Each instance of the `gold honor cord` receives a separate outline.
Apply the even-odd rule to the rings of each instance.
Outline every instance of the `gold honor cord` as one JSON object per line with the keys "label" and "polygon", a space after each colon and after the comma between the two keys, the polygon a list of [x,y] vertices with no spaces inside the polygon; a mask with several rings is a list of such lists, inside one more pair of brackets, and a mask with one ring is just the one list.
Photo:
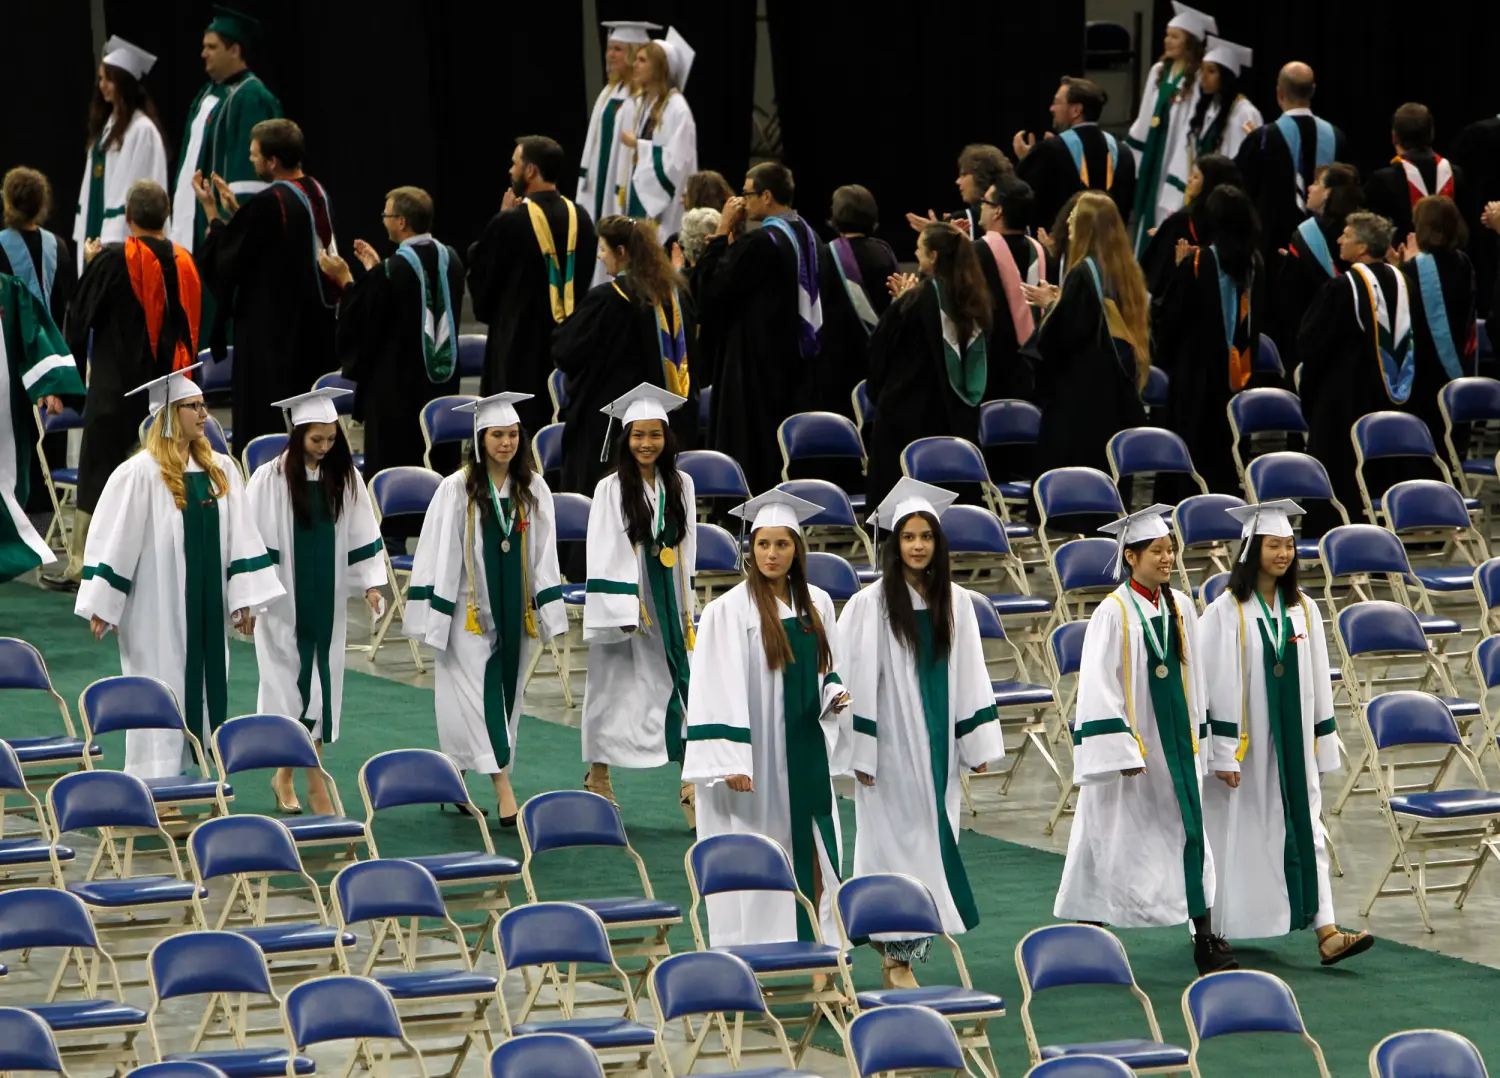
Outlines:
{"label": "gold honor cord", "polygon": [[[1116,591],[1110,595],[1120,606],[1123,621],[1122,632],[1122,666],[1128,726],[1140,749],[1143,759],[1146,755],[1146,748],[1135,723],[1133,697],[1131,691],[1131,669],[1129,649],[1129,616],[1123,600]],[[1176,619],[1184,651],[1184,657],[1180,667],[1183,675],[1182,679],[1184,696],[1188,711],[1191,738],[1195,757],[1199,748],[1197,733],[1191,721],[1191,697],[1186,650],[1186,636],[1181,615],[1179,612]]]}
{"label": "gold honor cord", "polygon": [[[476,635],[484,635],[479,619],[478,597],[473,558],[473,544],[475,520],[475,509],[473,501],[469,500],[466,518],[464,545],[464,560],[467,577],[467,607],[466,630]],[[521,532],[522,587],[524,622],[527,635],[533,638],[539,637],[534,607],[528,586],[529,568],[528,544],[526,536],[527,522],[523,505],[517,497],[517,510]],[[499,612],[491,612],[496,620],[498,630]]]}

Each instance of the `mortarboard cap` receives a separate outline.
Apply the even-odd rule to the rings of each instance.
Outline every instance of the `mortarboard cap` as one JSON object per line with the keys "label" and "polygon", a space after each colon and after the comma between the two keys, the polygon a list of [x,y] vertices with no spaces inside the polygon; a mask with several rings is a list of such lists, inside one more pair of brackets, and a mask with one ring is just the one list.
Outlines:
{"label": "mortarboard cap", "polygon": [[670,27],[664,39],[660,42],[667,56],[671,80],[679,91],[684,90],[696,55],[695,51],[674,27]]}
{"label": "mortarboard cap", "polygon": [[1145,542],[1168,535],[1169,528],[1163,515],[1172,511],[1172,506],[1158,503],[1143,510],[1130,514],[1100,528],[1101,532],[1114,536],[1116,541],[1116,554],[1114,564],[1114,574],[1117,580],[1123,577],[1125,569],[1123,555],[1125,547],[1136,543]]}
{"label": "mortarboard cap", "polygon": [[156,56],[117,36],[112,36],[105,42],[102,62],[106,65],[124,70],[138,80],[142,79],[152,68],[157,60]]}
{"label": "mortarboard cap", "polygon": [[1261,503],[1229,508],[1224,511],[1242,525],[1241,538],[1243,543],[1238,561],[1244,562],[1248,556],[1249,540],[1256,535],[1264,535],[1276,537],[1290,537],[1295,535],[1289,517],[1302,515],[1306,511],[1297,503],[1289,499],[1281,499]]}
{"label": "mortarboard cap", "polygon": [[337,398],[350,394],[353,390],[336,387],[325,387],[274,402],[272,406],[289,410],[291,423],[294,428],[312,423],[334,423],[338,421],[338,413],[334,402]]}
{"label": "mortarboard cap", "polygon": [[1178,0],[1173,0],[1172,5],[1174,15],[1167,24],[1168,28],[1177,28],[1182,30],[1201,41],[1206,41],[1209,35],[1217,33],[1217,25],[1214,17],[1182,3]]}
{"label": "mortarboard cap", "polygon": [[602,26],[608,30],[608,40],[616,41],[625,44],[639,45],[648,43],[651,39],[648,31],[662,29],[661,25],[651,22],[626,20],[601,21]]}
{"label": "mortarboard cap", "polygon": [[687,398],[669,392],[664,389],[643,382],[600,410],[623,424],[639,420],[654,419],[666,421],[668,413],[686,403]]}
{"label": "mortarboard cap", "polygon": [[226,6],[214,5],[212,18],[206,29],[219,35],[251,46],[260,39],[262,27],[260,21],[254,17]]}
{"label": "mortarboard cap", "polygon": [[1244,69],[1253,65],[1253,50],[1221,38],[1213,38],[1204,57],[1204,62],[1211,62],[1230,70],[1238,77]]}
{"label": "mortarboard cap", "polygon": [[474,430],[476,438],[482,430],[519,424],[521,420],[514,404],[534,398],[533,394],[513,392],[502,392],[454,408],[455,412],[474,414]]}
{"label": "mortarboard cap", "polygon": [[169,404],[202,396],[202,389],[186,375],[204,365],[200,362],[167,375],[147,382],[127,392],[124,396],[131,396],[143,392],[148,392],[149,410],[152,415],[159,413]]}
{"label": "mortarboard cap", "polygon": [[938,519],[957,499],[957,495],[943,488],[902,476],[868,521],[887,531],[893,531],[901,520],[916,512],[928,512]]}
{"label": "mortarboard cap", "polygon": [[800,524],[824,511],[822,506],[777,488],[766,492],[730,510],[730,514],[750,523],[750,532],[766,527],[787,527],[800,534]]}

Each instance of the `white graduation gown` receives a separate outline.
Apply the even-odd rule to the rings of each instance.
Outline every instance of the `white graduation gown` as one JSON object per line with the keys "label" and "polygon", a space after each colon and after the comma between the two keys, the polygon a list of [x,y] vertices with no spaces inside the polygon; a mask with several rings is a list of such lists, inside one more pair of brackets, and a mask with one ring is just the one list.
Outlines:
{"label": "white graduation gown", "polygon": [[[629,81],[623,80],[613,84],[606,84],[597,96],[591,114],[579,168],[579,180],[574,202],[586,209],[596,226],[603,217],[619,212],[619,186],[620,158],[627,153],[619,139],[622,122],[629,119]],[[606,282],[609,276],[601,261],[595,257],[592,284],[597,285]]]}
{"label": "white graduation gown", "polygon": [[[343,509],[334,527],[334,564],[341,578],[334,590],[331,645],[328,652],[330,729],[323,728],[324,691],[315,666],[306,701],[298,686],[301,664],[296,632],[295,521],[285,479],[286,453],[259,467],[247,484],[247,497],[285,595],[271,604],[256,625],[255,640],[260,680],[257,705],[258,712],[299,717],[310,724],[312,737],[333,744],[339,735],[346,651],[348,598],[362,598],[366,590],[387,584],[382,540],[363,478],[355,471],[345,492]],[[317,472],[308,468],[308,479],[316,479]]]}
{"label": "white graduation gown", "polygon": [[[1205,782],[1203,801],[1206,832],[1215,854],[1219,889],[1212,908],[1214,931],[1235,939],[1278,937],[1291,930],[1285,859],[1286,826],[1277,753],[1269,723],[1264,647],[1258,625],[1266,620],[1255,598],[1243,606],[1227,591],[1208,608],[1200,624],[1201,651],[1214,674],[1209,687],[1210,725],[1238,738],[1248,702],[1248,741],[1242,761],[1220,751],[1234,744],[1231,738],[1215,736],[1213,770],[1239,771],[1242,780],[1236,790],[1212,778]],[[1289,610],[1298,675],[1305,779],[1315,855],[1318,908],[1311,927],[1334,924],[1326,836],[1321,818],[1321,773],[1337,770],[1341,761],[1322,617],[1312,596]],[[1241,610],[1243,615],[1245,648],[1241,649]],[[1248,699],[1245,694],[1244,672],[1249,674]]]}
{"label": "white graduation gown", "polygon": [[[634,151],[626,150],[622,155],[631,191],[626,203],[627,210],[636,203],[657,223],[661,241],[679,231],[685,211],[681,196],[687,177],[698,170],[696,126],[692,110],[681,92],[673,92],[668,97],[659,121],[650,138],[641,137]],[[631,118],[634,131],[639,135],[649,120],[650,106],[639,97],[632,102]]]}
{"label": "white graduation gown", "polygon": [[[588,669],[581,723],[581,749],[584,762],[636,768],[658,767],[668,762],[665,720],[675,688],[661,633],[654,628],[662,622],[661,599],[652,593],[644,566],[650,550],[631,546],[622,510],[619,476],[611,471],[596,484],[589,516],[586,547],[587,577],[583,638],[589,646]],[[696,608],[691,582],[696,564],[695,488],[691,476],[681,471],[682,495],[686,512],[687,534],[677,548],[677,562],[671,572],[678,616],[689,626]],[[643,603],[651,626],[640,625]],[[666,489],[658,475],[656,498]]]}
{"label": "white graduation gown", "polygon": [[[1154,215],[1147,227],[1154,227],[1184,205],[1184,188],[1169,181],[1174,153],[1186,151],[1186,135],[1201,92],[1201,79],[1195,78],[1189,92],[1170,106],[1168,113],[1166,140],[1156,194]],[[1158,90],[1158,80],[1163,64],[1159,61],[1152,66],[1145,82],[1136,117],[1129,128],[1127,142],[1135,158],[1139,183],[1142,147],[1152,131],[1151,121],[1154,117]],[[1180,179],[1185,186],[1186,173]]]}
{"label": "white graduation gown", "polygon": [[[497,643],[496,620],[490,605],[484,560],[483,526],[477,508],[473,514],[471,558],[465,559],[465,534],[470,529],[465,467],[444,478],[424,519],[412,571],[403,628],[405,635],[423,641],[435,650],[435,708],[439,747],[460,769],[495,775],[509,765],[499,761],[485,721],[485,672]],[[556,547],[555,511],[551,490],[539,474],[531,475],[530,490],[536,500],[526,528],[528,601],[534,601],[539,639],[528,636],[523,624],[504,628],[522,635],[514,711],[505,717],[510,749],[509,763],[514,763],[525,675],[533,648],[567,630]],[[468,559],[474,571],[473,591],[482,633],[477,635],[466,628],[470,591]],[[513,481],[508,476],[499,493],[502,498],[512,498]]]}
{"label": "white graduation gown", "polygon": [[[85,620],[95,616],[117,627],[122,674],[152,676],[168,684],[181,703],[189,691],[203,696],[204,729],[194,731],[208,750],[208,705],[205,686],[185,686],[187,651],[184,599],[187,590],[183,516],[162,479],[157,461],[143,450],[130,457],[111,474],[99,499],[85,544],[83,580],[77,595],[74,612]],[[229,662],[228,618],[236,609],[247,608],[257,616],[284,593],[257,529],[237,464],[227,455],[215,453],[214,460],[227,477],[230,491],[218,501],[220,556],[225,621],[223,639],[207,645],[224,647],[226,670]],[[126,771],[143,778],[171,777],[182,772],[183,736],[173,731],[127,732]],[[186,471],[203,471],[190,459]]]}
{"label": "white graduation gown", "polygon": [[[1157,663],[1129,597],[1128,581],[1103,601],[1090,618],[1084,640],[1074,721],[1074,782],[1081,786],[1054,914],[1063,920],[1096,921],[1119,927],[1175,926],[1189,921],[1184,862],[1186,833],[1147,683]],[[1200,791],[1213,749],[1202,741],[1208,736],[1206,672],[1199,641],[1197,616],[1190,596],[1173,591],[1189,651],[1184,676],[1190,724],[1197,741],[1194,771]],[[1202,893],[1210,904],[1215,893],[1214,858],[1205,840],[1202,861]],[[1129,643],[1128,705],[1122,661],[1122,643]],[[1156,614],[1149,600],[1136,596],[1147,618]],[[1126,777],[1120,771],[1145,766],[1144,774]],[[1234,752],[1227,739],[1223,752]]]}
{"label": "white graduation gown", "polygon": [[[120,146],[110,146],[105,153],[103,185],[104,212],[99,239],[104,244],[123,243],[129,235],[125,217],[125,201],[129,189],[136,180],[150,179],[167,189],[168,178],[166,149],[159,129],[140,109],[131,118]],[[87,150],[73,233],[78,273],[82,274],[85,266],[84,247],[90,206],[92,159],[92,150]],[[112,116],[105,124],[103,137],[107,139],[115,123]]]}
{"label": "white graduation gown", "polygon": [[[778,841],[792,858],[793,846],[782,671],[771,671],[766,663],[759,613],[744,582],[705,606],[693,659],[683,780],[696,783],[697,838],[727,833],[758,833]],[[712,947],[797,940],[795,900],[789,895],[745,892],[710,896],[706,899]],[[840,675],[841,650],[833,602],[825,591],[810,585],[810,596],[824,627],[835,666],[820,678],[822,712],[820,718],[831,778],[849,771],[851,707],[836,715],[831,706],[845,690]],[[832,910],[832,895],[841,876],[842,844],[836,798],[832,816],[835,849],[829,850],[816,826],[813,830],[823,881],[819,931],[825,943],[838,944],[838,933]],[[740,773],[753,779],[752,792],[734,792],[723,780]],[[780,618],[792,618],[793,610],[778,602]]]}
{"label": "white graduation gown", "polygon": [[[1245,96],[1239,96],[1232,104],[1230,114],[1222,133],[1220,145],[1216,152],[1233,159],[1247,136],[1243,126],[1249,121],[1254,129],[1264,124],[1262,113]],[[1183,127],[1181,136],[1169,144],[1164,167],[1167,185],[1184,192],[1197,155],[1187,132],[1191,117],[1190,113]],[[1206,130],[1216,122],[1219,109],[1218,102],[1210,102],[1204,117],[1202,130]]]}
{"label": "white graduation gown", "polygon": [[[950,855],[956,857],[962,802],[960,772],[1003,757],[1004,749],[976,616],[967,589],[952,583],[953,641],[947,661],[948,708],[947,773],[941,796],[935,790],[929,733],[915,654],[891,631],[883,588],[877,584],[861,591],[848,601],[838,621],[853,720],[852,769],[876,777],[874,786],[855,785],[856,830],[853,876],[897,872],[913,875],[927,885],[937,903],[947,932],[963,933],[967,926],[953,898],[938,827],[939,796],[952,845]],[[913,610],[926,610],[926,602],[908,586]]]}

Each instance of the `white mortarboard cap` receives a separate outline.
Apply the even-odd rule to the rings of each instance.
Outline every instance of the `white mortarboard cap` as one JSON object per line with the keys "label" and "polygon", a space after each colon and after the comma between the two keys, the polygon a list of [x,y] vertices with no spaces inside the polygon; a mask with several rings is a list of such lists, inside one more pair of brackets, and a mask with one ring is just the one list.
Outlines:
{"label": "white mortarboard cap", "polygon": [[660,24],[642,21],[624,20],[604,21],[600,24],[609,31],[608,39],[625,44],[646,44],[651,40],[648,31],[661,29]]}
{"label": "white mortarboard cap", "polygon": [[519,424],[521,421],[514,404],[534,398],[534,394],[513,392],[501,392],[476,401],[457,406],[452,410],[462,413],[469,413],[475,416],[474,427],[476,438],[482,430]]}
{"label": "white mortarboard cap", "polygon": [[1289,517],[1302,515],[1306,511],[1297,503],[1289,499],[1280,499],[1271,501],[1226,509],[1226,513],[1241,523],[1242,547],[1238,561],[1244,562],[1248,556],[1249,541],[1255,534],[1277,537],[1290,537],[1295,535]]}
{"label": "white mortarboard cap", "polygon": [[119,68],[126,71],[138,80],[144,77],[152,68],[157,60],[156,56],[117,36],[111,36],[105,43],[102,62],[110,66]]}
{"label": "white mortarboard cap", "polygon": [[143,384],[127,392],[124,396],[131,396],[143,392],[148,392],[149,410],[153,416],[158,413],[171,403],[202,396],[202,389],[186,375],[204,365],[200,362]]}
{"label": "white mortarboard cap", "polygon": [[293,428],[312,423],[334,423],[338,421],[338,413],[334,402],[337,398],[350,394],[353,390],[335,387],[325,387],[274,402],[272,406],[289,410]]}
{"label": "white mortarboard cap", "polygon": [[1238,77],[1244,69],[1253,65],[1253,49],[1219,38],[1213,38],[1204,57],[1204,62],[1211,62],[1230,70]]}
{"label": "white mortarboard cap", "polygon": [[1174,15],[1167,24],[1168,28],[1179,28],[1201,41],[1205,41],[1209,35],[1217,33],[1217,25],[1214,17],[1182,3],[1177,0],[1173,0],[1172,4]]}
{"label": "white mortarboard cap", "polygon": [[657,419],[666,422],[668,413],[686,403],[687,398],[669,392],[664,389],[643,382],[605,407],[600,411],[623,424],[640,420]]}
{"label": "white mortarboard cap", "polygon": [[669,72],[673,83],[679,91],[684,90],[696,55],[695,51],[674,27],[670,27],[664,39],[660,42],[668,58]]}
{"label": "white mortarboard cap", "polygon": [[787,527],[800,534],[800,524],[824,511],[822,506],[777,488],[766,492],[730,510],[730,514],[749,522],[751,533],[763,527]]}
{"label": "white mortarboard cap", "polygon": [[957,495],[945,489],[906,477],[901,477],[867,522],[877,522],[879,527],[892,532],[899,521],[916,512],[928,512],[938,519],[957,499]]}
{"label": "white mortarboard cap", "polygon": [[1101,532],[1115,536],[1116,542],[1116,554],[1113,573],[1118,580],[1123,577],[1125,570],[1123,555],[1126,546],[1153,540],[1171,534],[1163,514],[1171,513],[1173,506],[1157,503],[1143,510],[1128,515],[1100,528]]}

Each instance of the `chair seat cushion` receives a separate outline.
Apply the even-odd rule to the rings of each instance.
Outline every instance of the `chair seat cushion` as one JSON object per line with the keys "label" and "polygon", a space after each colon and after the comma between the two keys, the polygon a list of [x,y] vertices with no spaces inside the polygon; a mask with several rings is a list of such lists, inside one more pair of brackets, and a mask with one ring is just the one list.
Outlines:
{"label": "chair seat cushion", "polygon": [[107,999],[75,1001],[29,1005],[25,1008],[43,1019],[54,1032],[76,1031],[102,1027],[133,1026],[146,1022],[146,1013],[138,1008]]}
{"label": "chair seat cushion", "polygon": [[1456,719],[1463,720],[1475,718],[1481,716],[1481,709],[1478,702],[1457,697],[1440,696],[1439,698],[1447,705]]}
{"label": "chair seat cushion", "polygon": [[440,882],[451,882],[467,880],[517,876],[521,873],[521,863],[507,856],[478,851],[462,852],[419,856],[406,859],[424,866]]}
{"label": "chair seat cushion", "polygon": [[1330,681],[1334,683],[1338,683],[1342,681],[1343,677],[1343,673],[1341,668],[1337,666],[1330,666],[1329,671]]}
{"label": "chair seat cushion", "polygon": [[570,605],[584,605],[586,596],[586,584],[563,584],[562,593],[564,603]]}
{"label": "chair seat cushion", "polygon": [[1053,702],[1053,694],[1049,687],[1018,681],[991,681],[996,707],[1044,705]]}
{"label": "chair seat cushion", "polygon": [[[39,863],[50,863],[49,844],[37,838],[0,839],[0,866],[15,866]],[[71,848],[59,846],[57,852],[59,861],[71,861],[76,856]]]}
{"label": "chair seat cushion", "polygon": [[1462,471],[1467,474],[1486,476],[1492,477],[1497,476],[1495,458],[1480,458],[1478,459],[1466,459],[1461,462]]}
{"label": "chair seat cushion", "polygon": [[1020,481],[1016,482],[1003,482],[998,484],[998,488],[1002,497],[1008,500],[1026,500],[1030,495],[1032,485],[1030,481]]}
{"label": "chair seat cushion", "polygon": [[[300,922],[274,925],[237,927],[230,930],[255,941],[265,954],[282,954],[310,951],[332,950],[340,935],[337,928],[312,922]],[[342,934],[342,942],[347,947],[355,947],[357,940],[353,933],[346,931]]]}
{"label": "chair seat cushion", "polygon": [[78,468],[59,468],[51,471],[50,475],[54,484],[78,485]]}
{"label": "chair seat cushion", "polygon": [[1299,539],[1295,544],[1298,558],[1304,561],[1316,561],[1320,557],[1318,540],[1314,539],[1303,540]]}
{"label": "chair seat cushion", "polygon": [[[62,736],[33,738],[6,738],[22,764],[69,760],[82,758],[84,743],[81,739]],[[96,743],[89,746],[89,756],[96,757],[102,756],[102,751]]]}
{"label": "chair seat cushion", "polygon": [[947,1016],[988,1012],[1000,1012],[1004,1010],[1004,1000],[999,996],[969,988],[937,985],[906,989],[877,990],[858,993],[857,1001],[862,1010],[874,1007],[906,1004],[927,1007]]}
{"label": "chair seat cushion", "polygon": [[[163,1057],[163,1062],[177,1062],[190,1061],[206,1063],[218,1068],[229,1078],[282,1078],[286,1073],[289,1052],[284,1048],[264,1047],[254,1048],[169,1054]],[[315,1073],[315,1065],[312,1059],[298,1054],[294,1060],[294,1074],[299,1075],[311,1075]]]}
{"label": "chair seat cushion", "polygon": [[838,948],[817,942],[799,941],[786,941],[770,943],[735,945],[711,948],[742,958],[757,974],[763,974],[810,969],[834,969],[838,963]]}
{"label": "chair seat cushion", "polygon": [[1463,501],[1464,505],[1467,511],[1472,512],[1478,512],[1482,507],[1482,502],[1477,498],[1464,496]]}
{"label": "chair seat cushion", "polygon": [[1440,592],[1467,592],[1473,588],[1473,567],[1460,566],[1443,568],[1417,569],[1414,574],[1428,590]]}
{"label": "chair seat cushion", "polygon": [[397,571],[408,572],[412,571],[414,563],[414,555],[401,553],[391,555],[391,560],[392,568]]}
{"label": "chair seat cushion", "polygon": [[[145,876],[126,879],[109,879],[69,883],[66,889],[90,905],[101,907],[125,907],[154,903],[187,902],[194,898],[195,888],[192,882],[178,880],[169,876]],[[206,887],[195,889],[200,899],[207,898],[209,893]]]}
{"label": "chair seat cushion", "polygon": [[999,616],[1041,615],[1051,613],[1054,603],[1045,597],[1018,594],[987,595],[988,600]]}
{"label": "chair seat cushion", "polygon": [[626,896],[591,899],[577,899],[573,901],[594,911],[606,925],[641,921],[681,920],[680,906],[660,900]]}
{"label": "chair seat cushion", "polygon": [[1459,633],[1463,630],[1458,620],[1435,615],[1418,614],[1418,620],[1425,635],[1432,636],[1450,635]]}
{"label": "chair seat cushion", "polygon": [[523,1023],[514,1027],[515,1036],[543,1032],[560,1032],[579,1037],[596,1050],[653,1046],[655,1034],[652,1028],[624,1018],[610,1018],[600,1017]]}
{"label": "chair seat cushion", "polygon": [[1433,792],[1423,792],[1396,795],[1390,798],[1390,804],[1393,811],[1428,819],[1442,819],[1500,813],[1500,793],[1475,789],[1446,789]]}
{"label": "chair seat cushion", "polygon": [[1134,1069],[1178,1066],[1187,1067],[1189,1054],[1187,1050],[1174,1045],[1141,1039],[1122,1039],[1113,1041],[1042,1046],[1040,1050],[1043,1059],[1089,1054],[1108,1056],[1119,1060]]}
{"label": "chair seat cushion", "polygon": [[347,817],[331,815],[306,815],[282,819],[296,841],[302,842],[326,839],[349,838],[362,838],[365,832],[363,822]]}
{"label": "chair seat cushion", "polygon": [[1017,523],[1007,523],[1003,525],[1007,540],[1012,542],[1022,539],[1029,539],[1035,536],[1035,529],[1028,525]]}
{"label": "chair seat cushion", "polygon": [[388,989],[393,998],[410,1000],[446,996],[476,995],[494,992],[497,988],[497,978],[485,974],[458,969],[436,970],[381,974],[374,978]]}
{"label": "chair seat cushion", "polygon": [[[156,803],[164,802],[198,800],[213,800],[216,794],[219,783],[215,779],[189,775],[178,775],[143,779]],[[226,785],[225,792],[226,797],[232,796],[232,788]]]}

